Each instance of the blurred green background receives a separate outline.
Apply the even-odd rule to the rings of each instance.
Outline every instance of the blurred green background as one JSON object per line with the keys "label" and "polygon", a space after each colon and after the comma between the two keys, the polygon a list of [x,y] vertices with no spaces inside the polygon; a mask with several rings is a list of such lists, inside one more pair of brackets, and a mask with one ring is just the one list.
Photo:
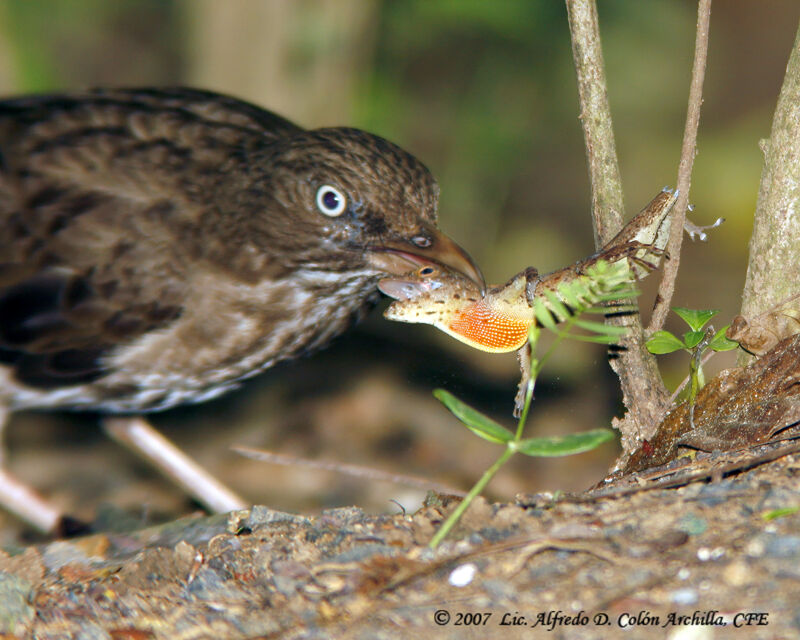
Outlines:
{"label": "blurred green background", "polygon": [[[440,225],[480,262],[489,281],[500,283],[529,264],[546,273],[591,253],[590,200],[565,7],[562,2],[521,0],[55,0],[47,2],[0,1],[0,92],[5,95],[100,86],[191,85],[247,99],[308,127],[344,124],[363,128],[393,140],[424,160],[441,182]],[[373,510],[395,510],[391,497],[412,509],[421,494],[415,490],[242,460],[227,449],[236,442],[305,457],[358,463],[428,477],[465,490],[498,452],[469,434],[429,395],[432,388],[441,385],[501,420],[509,420],[517,378],[515,356],[494,356],[470,350],[428,327],[388,324],[377,311],[365,325],[313,358],[279,367],[220,401],[155,416],[156,425],[252,500],[295,511],[354,503]],[[758,142],[769,135],[771,116],[800,15],[797,0],[723,0],[713,5],[708,72],[691,196],[696,224],[708,224],[723,215],[728,221],[705,243],[687,243],[674,305],[721,309],[718,327],[738,312],[762,161]],[[600,0],[599,10],[610,96],[629,218],[664,185],[675,183],[694,43],[695,4],[686,0]],[[92,417],[30,414],[15,417],[10,430],[11,468],[73,512],[92,518],[100,501],[124,507],[142,519],[185,512],[185,498],[85,425]],[[601,347],[564,345],[538,387],[529,434],[559,433],[607,425],[620,411],[618,390]],[[510,499],[517,492],[582,489],[602,476],[616,452],[610,447],[568,460],[518,460],[491,484],[491,497]],[[674,388],[687,370],[681,354],[663,360],[665,379]],[[647,281],[641,307],[649,310],[658,275]],[[711,366],[712,371],[734,363],[730,353]]]}

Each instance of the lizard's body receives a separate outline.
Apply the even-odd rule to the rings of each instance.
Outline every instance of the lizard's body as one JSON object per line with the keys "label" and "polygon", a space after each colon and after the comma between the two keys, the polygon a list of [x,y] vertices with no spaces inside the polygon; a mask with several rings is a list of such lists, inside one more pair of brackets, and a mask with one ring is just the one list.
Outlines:
{"label": "lizard's body", "polygon": [[389,319],[403,322],[429,324],[474,348],[493,353],[509,352],[523,347],[527,343],[528,331],[535,319],[533,303],[534,299],[547,300],[543,293],[548,290],[558,295],[560,286],[581,276],[590,267],[602,260],[612,264],[624,259],[630,271],[630,280],[639,279],[657,267],[669,236],[670,216],[677,194],[664,189],[614,237],[601,251],[572,265],[542,276],[530,266],[502,285],[489,288],[483,295],[477,285],[459,274],[426,266],[409,275],[383,279],[379,285],[382,292],[396,299],[383,315]]}

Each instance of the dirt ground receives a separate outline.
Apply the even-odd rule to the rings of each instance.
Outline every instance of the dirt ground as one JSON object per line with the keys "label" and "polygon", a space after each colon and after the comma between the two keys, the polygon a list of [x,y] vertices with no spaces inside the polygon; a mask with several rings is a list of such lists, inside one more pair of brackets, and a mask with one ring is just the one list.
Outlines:
{"label": "dirt ground", "polygon": [[[0,601],[5,602],[1,623],[7,638],[173,638],[405,638],[433,632],[437,638],[609,638],[632,628],[635,638],[800,638],[800,511],[777,517],[779,510],[798,505],[800,455],[792,454],[719,479],[706,478],[675,488],[644,490],[646,481],[618,486],[633,493],[609,495],[610,485],[594,494],[520,496],[514,504],[478,502],[469,511],[453,538],[433,553],[425,546],[450,502],[437,496],[417,513],[373,517],[356,508],[335,509],[310,519],[259,507],[226,516],[192,517],[138,532],[98,535],[26,548],[21,554],[0,558]],[[713,468],[731,459],[730,454],[701,454],[687,467]],[[773,452],[783,444],[762,446],[758,453]]]}
{"label": "dirt ground", "polygon": [[[519,494],[514,502],[476,501],[447,541],[434,552],[426,545],[457,497],[430,493],[421,509],[374,515],[356,507],[327,509],[312,517],[262,507],[220,516],[194,515],[150,527],[116,509],[98,513],[93,524],[96,534],[62,541],[8,542],[0,559],[0,631],[3,638],[181,639],[186,638],[406,638],[428,633],[437,638],[727,638],[800,638],[800,495],[800,443],[798,430],[800,339],[795,337],[747,369],[730,372],[710,382],[699,397],[692,429],[679,408],[667,419],[662,437],[629,462],[628,471],[583,492]],[[729,432],[729,450],[699,451],[700,443],[713,443]]]}

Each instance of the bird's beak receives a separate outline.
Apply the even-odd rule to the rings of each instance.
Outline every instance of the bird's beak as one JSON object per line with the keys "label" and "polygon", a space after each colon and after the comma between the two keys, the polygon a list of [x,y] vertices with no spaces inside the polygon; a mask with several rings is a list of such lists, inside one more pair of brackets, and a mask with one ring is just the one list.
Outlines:
{"label": "bird's beak", "polygon": [[404,275],[424,264],[437,264],[464,275],[478,285],[483,293],[486,288],[485,281],[480,269],[467,252],[446,235],[431,225],[426,225],[419,235],[424,236],[429,242],[427,246],[422,247],[408,239],[391,240],[387,239],[379,246],[370,247],[369,254],[370,264],[390,274]]}

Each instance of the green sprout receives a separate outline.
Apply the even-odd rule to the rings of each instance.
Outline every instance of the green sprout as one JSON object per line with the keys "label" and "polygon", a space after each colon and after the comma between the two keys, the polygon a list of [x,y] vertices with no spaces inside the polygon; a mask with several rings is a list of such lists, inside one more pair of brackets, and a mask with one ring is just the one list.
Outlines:
{"label": "green sprout", "polygon": [[701,363],[702,354],[708,349],[718,352],[731,350],[738,347],[738,343],[725,337],[725,333],[729,325],[723,327],[716,332],[712,326],[702,329],[718,312],[718,310],[695,310],[678,307],[672,307],[673,311],[684,320],[691,330],[684,333],[681,340],[670,332],[665,330],[655,332],[646,342],[647,349],[652,353],[658,355],[670,353],[683,349],[691,355],[690,370],[689,402],[693,404],[697,393],[705,384]]}
{"label": "green sprout", "polygon": [[780,518],[788,516],[800,512],[800,506],[795,506],[791,507],[785,507],[772,510],[765,512],[761,514],[761,518],[765,521],[771,521]]}
{"label": "green sprout", "polygon": [[[436,389],[434,394],[466,427],[481,438],[504,447],[502,454],[486,471],[436,532],[428,546],[435,548],[444,539],[472,502],[483,490],[495,474],[516,453],[537,457],[553,457],[571,455],[591,450],[614,437],[612,430],[600,428],[564,436],[523,438],[523,433],[531,403],[536,380],[544,364],[560,341],[566,338],[609,344],[617,343],[626,333],[626,328],[582,319],[586,313],[604,314],[624,312],[633,308],[618,302],[638,296],[639,292],[631,284],[631,273],[625,260],[612,263],[601,261],[586,270],[585,274],[558,287],[558,292],[545,291],[544,297],[535,299],[533,304],[536,320],[530,328],[528,336],[531,356],[530,376],[525,387],[525,400],[516,428],[513,432],[487,416],[470,407],[444,389]],[[536,358],[536,348],[543,328],[555,333],[557,338],[541,358]],[[581,328],[586,333],[571,333],[572,328]]]}
{"label": "green sprout", "polygon": [[678,307],[672,307],[673,311],[686,322],[690,329],[680,339],[670,332],[663,330],[655,332],[646,342],[647,350],[656,355],[671,353],[682,349],[691,354],[688,393],[687,397],[690,409],[690,423],[693,427],[694,406],[697,394],[705,383],[701,359],[704,352],[708,349],[717,352],[732,350],[738,347],[738,342],[728,339],[725,335],[728,325],[715,332],[713,326],[703,327],[717,314],[719,310],[695,310]]}

